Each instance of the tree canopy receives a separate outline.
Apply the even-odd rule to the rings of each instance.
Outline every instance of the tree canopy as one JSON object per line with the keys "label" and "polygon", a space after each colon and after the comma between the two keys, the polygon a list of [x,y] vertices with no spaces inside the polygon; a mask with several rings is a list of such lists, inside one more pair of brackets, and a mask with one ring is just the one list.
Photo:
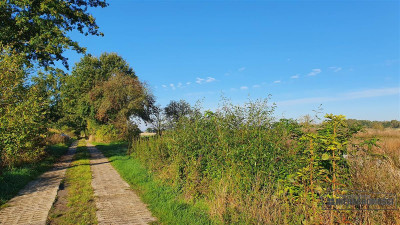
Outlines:
{"label": "tree canopy", "polygon": [[[102,35],[93,16],[88,11],[89,7],[107,7],[105,0],[48,0],[44,1],[36,0],[5,0],[0,2],[0,133],[0,175],[3,167],[11,167],[27,161],[34,161],[44,155],[45,138],[48,133],[48,128],[63,116],[61,108],[60,91],[65,74],[62,70],[53,68],[55,61],[61,60],[64,66],[68,69],[67,59],[63,54],[66,49],[72,49],[79,53],[84,53],[86,49],[69,37],[69,33],[75,30],[85,35]],[[46,73],[40,72],[34,74],[33,66],[46,69]]]}
{"label": "tree canopy", "polygon": [[103,0],[49,0],[45,1],[31,0],[6,0],[0,2],[0,43],[7,45],[14,51],[22,53],[26,56],[27,62],[36,61],[42,66],[46,67],[54,65],[54,61],[61,60],[64,66],[68,68],[67,58],[63,54],[66,49],[73,49],[79,53],[83,53],[87,50],[68,36],[68,32],[76,30],[85,35],[103,35],[103,33],[99,32],[99,28],[94,17],[88,11],[88,7],[106,7],[107,3]]}
{"label": "tree canopy", "polygon": [[180,117],[187,115],[192,111],[190,104],[183,100],[177,101],[172,100],[165,108],[165,113],[166,115],[169,119],[174,121],[178,121]]}
{"label": "tree canopy", "polygon": [[74,67],[70,75],[65,78],[65,82],[61,92],[61,99],[63,103],[63,108],[66,113],[64,121],[70,123],[69,125],[75,128],[77,132],[88,130],[88,125],[92,124],[112,126],[118,130],[119,134],[124,135],[128,133],[128,125],[131,121],[131,116],[137,116],[145,120],[149,120],[148,110],[154,101],[152,96],[148,92],[144,84],[139,81],[133,70],[122,57],[114,53],[103,53],[99,58],[88,55],[84,57]]}

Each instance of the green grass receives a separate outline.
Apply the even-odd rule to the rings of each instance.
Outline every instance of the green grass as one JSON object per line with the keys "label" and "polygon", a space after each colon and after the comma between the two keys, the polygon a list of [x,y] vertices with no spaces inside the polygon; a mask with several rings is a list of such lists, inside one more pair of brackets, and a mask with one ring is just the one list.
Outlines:
{"label": "green grass", "polygon": [[65,154],[68,149],[68,145],[64,144],[59,144],[57,145],[49,146],[46,150],[48,153],[47,157],[41,161],[34,163],[23,165],[23,166],[4,171],[0,177],[0,207],[4,206],[6,202],[12,198],[17,195],[17,193],[31,181],[37,178],[38,176],[52,168],[55,161],[63,155]]}
{"label": "green grass", "polygon": [[91,185],[92,175],[90,167],[90,155],[82,139],[79,143],[73,162],[66,172],[66,176],[64,182],[67,192],[65,204],[61,208],[53,207],[49,215],[48,223],[53,224],[97,224],[96,215],[96,207],[94,201],[93,189]]}
{"label": "green grass", "polygon": [[126,155],[127,147],[126,143],[118,143],[104,144],[96,143],[96,147],[101,150],[106,157],[108,157],[114,167],[119,173],[131,186],[138,193],[141,198],[148,206],[153,215],[159,220],[155,223],[166,224],[215,224],[209,217],[205,205],[200,202],[193,204],[189,204],[180,199],[180,193],[175,190],[171,187],[154,178],[148,170],[144,168],[138,160]]}

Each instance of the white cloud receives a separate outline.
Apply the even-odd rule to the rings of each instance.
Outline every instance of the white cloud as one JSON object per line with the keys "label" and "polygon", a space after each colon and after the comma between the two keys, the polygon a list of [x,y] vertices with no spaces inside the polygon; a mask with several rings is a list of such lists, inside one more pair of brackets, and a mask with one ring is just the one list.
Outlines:
{"label": "white cloud", "polygon": [[312,69],[312,71],[307,75],[310,76],[315,76],[323,71],[320,69]]}
{"label": "white cloud", "polygon": [[363,90],[365,91],[349,92],[340,94],[334,97],[317,97],[305,98],[289,100],[277,102],[277,104],[281,106],[283,105],[287,105],[308,104],[315,103],[320,104],[326,102],[338,101],[342,101],[358,99],[377,97],[396,95],[400,94],[400,87],[396,87],[394,88],[389,88],[373,89]]}
{"label": "white cloud", "polygon": [[333,66],[328,68],[334,71],[332,72],[338,72],[343,69],[340,67]]}
{"label": "white cloud", "polygon": [[167,88],[167,85],[160,85],[164,88]]}
{"label": "white cloud", "polygon": [[216,79],[211,77],[207,77],[206,83],[207,82],[208,83],[216,81]]}
{"label": "white cloud", "polygon": [[247,67],[242,67],[237,70],[240,72],[241,72],[245,70],[246,68]]}
{"label": "white cloud", "polygon": [[177,88],[174,86],[175,85],[171,83],[170,86],[172,89],[173,90],[175,90]]}
{"label": "white cloud", "polygon": [[297,74],[290,77],[292,79],[298,79],[299,78],[299,74]]}
{"label": "white cloud", "polygon": [[204,79],[200,78],[196,78],[196,83],[201,84],[204,82]]}
{"label": "white cloud", "polygon": [[281,83],[281,81],[279,80],[277,80],[272,83]]}
{"label": "white cloud", "polygon": [[254,87],[252,88],[260,88],[261,86],[257,84],[252,86]]}
{"label": "white cloud", "polygon": [[210,83],[216,81],[216,79],[212,77],[207,77],[206,79],[200,78],[196,78],[196,83],[201,84],[206,83]]}
{"label": "white cloud", "polygon": [[247,86],[243,86],[239,88],[242,90],[247,90],[249,88]]}
{"label": "white cloud", "polygon": [[190,85],[192,83],[190,82],[186,82],[186,85]]}

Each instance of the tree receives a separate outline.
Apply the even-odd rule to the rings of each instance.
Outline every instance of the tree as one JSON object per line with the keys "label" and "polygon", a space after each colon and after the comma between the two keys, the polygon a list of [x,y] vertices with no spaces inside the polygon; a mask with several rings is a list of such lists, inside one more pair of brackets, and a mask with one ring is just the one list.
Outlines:
{"label": "tree", "polygon": [[110,77],[108,80],[98,84],[88,93],[89,95],[90,103],[93,107],[95,120],[100,124],[112,124],[118,131],[122,138],[129,134],[128,126],[127,125],[130,121],[130,116],[138,116],[148,121],[145,109],[150,101],[148,101],[149,96],[146,93],[143,86],[138,79],[127,75],[124,73],[117,73]]}
{"label": "tree", "polygon": [[[94,18],[87,11],[89,7],[104,7],[108,5],[102,0],[49,0],[45,1],[35,0],[5,0],[0,2],[0,126],[0,169],[4,166],[12,167],[27,160],[34,160],[42,157],[44,141],[49,124],[58,120],[61,116],[60,92],[61,80],[64,76],[63,71],[52,68],[56,60],[61,60],[65,67],[68,68],[67,58],[63,56],[64,51],[71,48],[79,53],[86,52],[84,48],[67,36],[68,32],[76,30],[86,35],[103,35],[99,31]],[[46,73],[40,73],[32,79],[33,65],[46,69]]]}
{"label": "tree", "polygon": [[390,126],[393,128],[400,128],[400,121],[395,120],[391,120],[390,122]]}
{"label": "tree", "polygon": [[162,132],[165,130],[166,126],[166,118],[162,108],[160,105],[154,105],[151,109],[150,118],[150,122],[152,127],[150,129],[155,131],[158,135],[162,135]]}
{"label": "tree", "polygon": [[61,95],[61,99],[63,102],[63,108],[66,114],[63,122],[68,124],[76,129],[77,133],[88,130],[92,134],[99,130],[103,129],[105,133],[115,132],[113,135],[122,138],[126,138],[130,130],[137,130],[132,122],[131,117],[137,116],[147,121],[149,120],[149,109],[154,101],[152,96],[145,87],[145,85],[139,81],[133,70],[123,58],[114,53],[104,53],[98,58],[88,55],[84,57],[75,66],[70,76],[65,77],[65,84],[62,88]]}
{"label": "tree", "polygon": [[76,30],[85,35],[104,35],[98,29],[95,19],[88,11],[88,7],[106,7],[107,3],[103,0],[87,0],[83,1],[69,0],[50,0],[46,1],[30,0],[6,0],[0,2],[0,43],[6,44],[10,46],[11,50],[25,55],[28,64],[33,61],[37,61],[40,66],[47,67],[53,65],[55,60],[61,60],[64,66],[68,68],[67,58],[62,55],[66,49],[71,48],[79,53],[83,53],[87,50],[67,36],[67,32]]}
{"label": "tree", "polygon": [[164,108],[165,114],[169,120],[173,122],[177,122],[178,121],[180,117],[185,116],[191,113],[192,111],[190,104],[183,100],[181,100],[178,102],[173,100]]}

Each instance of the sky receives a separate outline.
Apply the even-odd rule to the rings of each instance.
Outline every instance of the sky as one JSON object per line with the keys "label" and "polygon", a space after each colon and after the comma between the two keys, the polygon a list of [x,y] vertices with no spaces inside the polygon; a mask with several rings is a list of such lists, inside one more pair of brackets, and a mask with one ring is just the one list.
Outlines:
{"label": "sky", "polygon": [[[135,71],[140,80],[147,83],[158,103],[164,106],[172,100],[185,100],[192,104],[201,99],[204,109],[216,110],[222,96],[229,99],[236,104],[242,104],[249,99],[261,99],[270,97],[270,102],[276,104],[275,116],[297,119],[307,114],[313,115],[322,103],[322,113],[344,114],[348,118],[376,120],[400,120],[400,1],[144,1],[112,0],[107,8],[90,10],[105,37],[84,36],[75,32],[69,35],[87,49],[88,53],[97,56],[104,52],[116,52],[126,60]],[[66,55],[72,67],[83,56],[69,51]]]}

